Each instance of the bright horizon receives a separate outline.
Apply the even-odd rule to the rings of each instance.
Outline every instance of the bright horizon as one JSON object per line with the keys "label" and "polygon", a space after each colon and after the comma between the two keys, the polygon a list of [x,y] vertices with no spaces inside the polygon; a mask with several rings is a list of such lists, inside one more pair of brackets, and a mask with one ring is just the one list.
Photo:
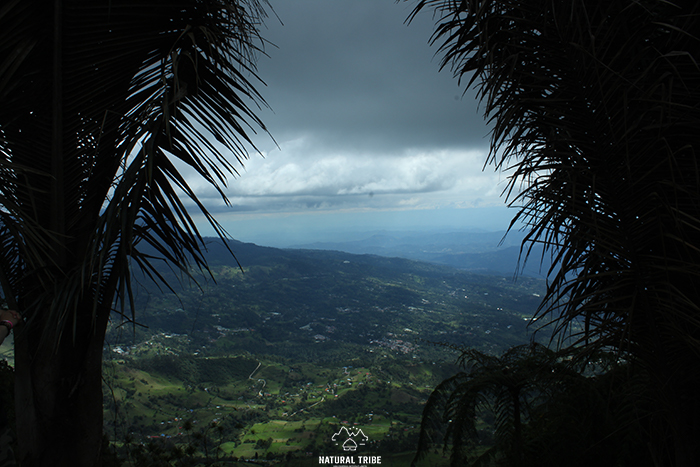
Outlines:
{"label": "bright horizon", "polygon": [[[233,239],[249,243],[282,248],[318,242],[337,242],[359,240],[380,232],[386,233],[468,231],[500,232],[506,230],[516,210],[503,207],[491,208],[449,209],[390,211],[371,211],[349,212],[330,211],[296,212],[288,213],[282,212],[246,214],[236,213],[229,214],[219,213],[216,218],[224,227]],[[206,236],[215,236],[213,229],[204,223],[200,216],[195,218],[201,227],[201,233]]]}

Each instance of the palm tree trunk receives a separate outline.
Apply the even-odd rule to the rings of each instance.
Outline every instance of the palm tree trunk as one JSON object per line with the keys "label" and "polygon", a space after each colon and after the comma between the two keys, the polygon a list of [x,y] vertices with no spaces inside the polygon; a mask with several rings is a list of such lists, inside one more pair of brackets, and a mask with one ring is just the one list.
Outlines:
{"label": "palm tree trunk", "polygon": [[522,429],[521,415],[520,390],[519,388],[512,388],[510,391],[513,403],[513,413],[514,435],[512,455],[513,466],[518,467],[523,465],[523,452]]}
{"label": "palm tree trunk", "polygon": [[[661,428],[656,436],[660,438],[666,438],[666,444],[658,443],[651,447],[656,449],[657,466],[673,465],[675,467],[697,467],[700,460],[700,448],[698,444],[698,437],[700,433],[700,424],[698,420],[700,405],[697,398],[699,381],[691,376],[696,374],[691,370],[686,373],[675,372],[669,369],[669,365],[658,364],[655,373],[654,390],[656,394],[656,399],[664,418],[660,423]],[[688,357],[689,362],[693,357]]]}
{"label": "palm tree trunk", "polygon": [[[64,189],[64,121],[63,114],[64,110],[63,79],[63,9],[61,0],[54,0],[53,45],[52,113],[51,160],[51,195],[53,199],[53,208],[50,212],[50,222],[51,230],[57,234],[62,242],[65,237],[65,217],[64,208],[65,204]],[[66,258],[66,251],[60,245],[56,245],[57,264],[64,265]]]}
{"label": "palm tree trunk", "polygon": [[[38,337],[25,332],[19,333],[16,338],[15,404],[17,413],[22,415],[17,417],[17,431],[19,444],[18,459],[23,467],[94,467],[100,465],[103,428],[102,395],[102,347],[105,327],[98,322],[91,333],[78,334],[74,341],[71,332],[65,332],[55,347],[45,342],[39,343]],[[105,313],[100,320],[106,324]]]}

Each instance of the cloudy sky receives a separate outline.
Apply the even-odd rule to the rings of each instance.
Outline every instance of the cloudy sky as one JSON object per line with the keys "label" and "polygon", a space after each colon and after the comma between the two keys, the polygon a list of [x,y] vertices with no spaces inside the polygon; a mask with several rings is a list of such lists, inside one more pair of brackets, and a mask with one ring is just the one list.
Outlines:
{"label": "cloudy sky", "polygon": [[449,70],[439,71],[439,58],[428,44],[433,26],[431,13],[425,12],[409,25],[404,24],[414,3],[389,0],[271,0],[275,15],[270,15],[261,34],[272,43],[258,63],[259,76],[267,83],[259,89],[271,108],[259,112],[275,141],[263,134],[255,140],[264,157],[253,154],[238,178],[230,181],[227,193],[232,205],[226,209],[213,191],[199,185],[197,192],[232,236],[236,239],[277,246],[320,240],[333,240],[355,231],[482,227],[491,230],[505,229],[512,214],[500,196],[507,178],[490,167],[483,169],[488,147],[488,131],[472,91],[464,94]]}

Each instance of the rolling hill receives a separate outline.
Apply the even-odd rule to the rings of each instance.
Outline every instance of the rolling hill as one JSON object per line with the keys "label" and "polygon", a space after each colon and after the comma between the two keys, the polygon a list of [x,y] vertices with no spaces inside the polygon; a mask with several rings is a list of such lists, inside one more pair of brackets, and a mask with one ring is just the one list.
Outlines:
{"label": "rolling hill", "polygon": [[164,266],[158,269],[170,282],[175,292],[159,288],[137,273],[136,324],[115,318],[109,328],[105,353],[105,423],[120,456],[154,456],[190,450],[194,456],[220,456],[232,459],[263,457],[290,465],[310,465],[308,454],[331,455],[338,449],[329,438],[342,427],[361,427],[371,440],[362,454],[381,455],[398,465],[408,465],[416,440],[422,406],[434,386],[455,372],[456,349],[465,345],[495,354],[528,340],[532,329],[526,328],[544,290],[544,281],[535,278],[477,274],[447,266],[402,258],[324,250],[278,249],[234,241],[227,243],[235,259],[220,241],[207,242],[211,278],[197,273],[198,284],[183,279]]}

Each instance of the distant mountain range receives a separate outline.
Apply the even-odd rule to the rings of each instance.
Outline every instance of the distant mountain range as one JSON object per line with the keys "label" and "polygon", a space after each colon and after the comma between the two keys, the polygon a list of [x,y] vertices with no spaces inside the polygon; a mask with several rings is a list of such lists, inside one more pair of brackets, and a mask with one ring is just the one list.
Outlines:
{"label": "distant mountain range", "polygon": [[[281,249],[229,240],[228,245],[235,258],[219,239],[207,239],[205,256],[215,282],[204,280],[199,287],[190,286],[187,281],[180,284],[166,266],[158,265],[159,271],[178,292],[179,297],[149,285],[137,275],[137,280],[148,288],[136,301],[140,322],[152,330],[196,336],[200,333],[220,328],[239,330],[247,337],[236,341],[240,349],[255,352],[269,352],[267,345],[273,344],[282,355],[297,358],[310,352],[309,344],[313,344],[314,353],[328,355],[334,341],[364,345],[371,341],[381,341],[391,334],[393,339],[421,338],[485,348],[503,348],[523,342],[526,337],[524,326],[537,308],[545,286],[540,279],[524,277],[512,282],[512,270],[506,265],[507,251],[466,252],[465,248],[449,251],[439,247],[437,240],[429,244],[437,261],[429,262],[405,258],[317,249]],[[467,257],[473,258],[472,270],[465,266]],[[499,269],[510,271],[503,274],[485,274]],[[461,263],[461,269],[440,262]],[[451,244],[459,246],[459,237],[455,236]],[[472,242],[473,250],[481,248]]]}
{"label": "distant mountain range", "polygon": [[517,231],[507,232],[456,231],[458,232],[382,232],[370,233],[362,240],[339,242],[319,242],[296,245],[292,248],[341,251],[356,254],[371,254],[386,257],[397,257],[451,266],[462,270],[479,273],[511,276],[515,274],[541,278],[545,276],[551,262],[540,246],[534,247],[524,268],[520,261],[520,246],[525,234]]}
{"label": "distant mountain range", "polygon": [[[495,355],[535,338],[547,341],[547,333],[533,334],[543,323],[532,319],[546,290],[544,281],[530,276],[511,280],[518,248],[516,238],[506,239],[512,244],[499,248],[500,233],[370,235],[366,241],[347,244],[361,254],[337,251],[343,244],[324,244],[337,250],[302,248],[272,248],[233,240],[205,239],[209,274],[205,278],[192,271],[199,282],[196,286],[158,261],[152,263],[173,288],[158,287],[134,270],[136,325],[115,319],[108,328],[104,358],[106,364],[105,433],[118,433],[121,426],[138,445],[161,442],[181,448],[197,435],[216,437],[226,453],[241,458],[288,459],[297,455],[298,462],[283,465],[308,465],[307,452],[342,452],[348,439],[360,428],[387,464],[406,466],[417,443],[422,407],[433,387],[460,370],[456,363],[461,348],[467,347]],[[193,421],[188,434],[181,431],[184,420]],[[445,465],[437,452],[429,465]],[[353,430],[339,442],[342,425]],[[396,256],[412,254],[423,261]],[[455,262],[461,269],[437,262]],[[505,274],[482,274],[503,269]]]}
{"label": "distant mountain range", "polygon": [[[374,253],[351,253],[338,250],[266,247],[229,239],[226,247],[220,239],[207,238],[205,256],[211,275],[202,276],[193,271],[199,285],[194,284],[160,261],[153,264],[172,288],[159,287],[135,270],[135,308],[139,326],[121,332],[128,327],[116,326],[110,331],[110,342],[129,345],[146,340],[155,332],[188,336],[195,346],[206,345],[208,356],[242,351],[254,354],[274,354],[295,360],[332,359],[376,345],[389,347],[417,340],[463,345],[495,353],[527,341],[535,329],[527,327],[540,302],[546,288],[543,279],[524,274],[512,281],[519,246],[494,247],[502,233],[473,233],[438,235],[372,236],[366,243],[375,245]],[[215,350],[216,335],[229,333],[237,338],[220,342],[226,347]],[[357,252],[364,242],[352,242]],[[398,257],[412,254],[423,260]]]}

